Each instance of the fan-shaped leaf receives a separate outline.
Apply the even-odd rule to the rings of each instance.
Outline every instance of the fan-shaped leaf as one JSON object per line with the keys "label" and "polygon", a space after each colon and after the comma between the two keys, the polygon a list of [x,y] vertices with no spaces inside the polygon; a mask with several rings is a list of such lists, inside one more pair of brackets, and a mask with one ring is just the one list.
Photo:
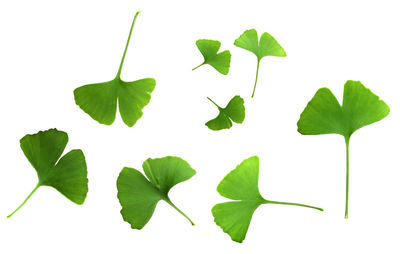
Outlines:
{"label": "fan-shaped leaf", "polygon": [[257,32],[255,29],[251,29],[245,31],[240,37],[235,40],[234,45],[238,47],[242,48],[254,53],[257,58],[257,68],[255,82],[252,97],[254,96],[255,91],[257,83],[259,67],[261,59],[266,56],[286,57],[286,53],[277,41],[269,34],[265,32],[261,36],[260,40],[259,42]]}
{"label": "fan-shaped leaf", "polygon": [[228,50],[218,53],[219,47],[220,49],[221,44],[219,41],[213,40],[201,39],[196,41],[196,44],[199,50],[203,56],[204,58],[204,62],[198,66],[192,69],[194,70],[201,66],[205,64],[208,64],[215,68],[216,70],[222,74],[227,75],[229,71],[231,55],[229,51]]}
{"label": "fan-shaped leaf", "polygon": [[244,121],[245,115],[244,101],[240,96],[236,96],[234,97],[233,97],[225,108],[222,108],[209,98],[208,99],[218,108],[219,112],[219,113],[217,117],[211,120],[206,123],[209,129],[214,130],[228,129],[232,127],[232,120],[236,123],[241,123]]}
{"label": "fan-shaped leaf", "polygon": [[216,224],[222,228],[225,233],[229,234],[232,240],[238,242],[242,242],[244,239],[248,230],[251,219],[256,209],[263,204],[277,204],[301,206],[321,210],[321,208],[295,203],[273,201],[264,199],[259,192],[258,184],[259,170],[259,160],[256,155],[245,160],[222,179],[217,188],[220,195],[236,201],[217,204],[212,208],[212,212]]}
{"label": "fan-shaped leaf", "polygon": [[298,132],[304,135],[313,135],[335,133],[344,136],[346,145],[346,168],[347,172],[346,177],[346,199],[345,218],[348,218],[349,177],[349,144],[351,135],[357,130],[365,126],[381,120],[389,114],[390,110],[388,106],[359,81],[354,81],[348,80],[344,86],[343,101],[343,106],[341,106],[331,91],[327,88],[320,88],[303,111],[297,124],[298,128]]}
{"label": "fan-shaped leaf", "polygon": [[129,35],[128,39],[116,78],[107,82],[85,85],[74,90],[75,103],[95,120],[102,124],[110,125],[114,122],[117,108],[117,102],[118,100],[120,114],[124,122],[127,126],[132,127],[142,115],[143,108],[149,103],[151,97],[151,93],[154,89],[156,84],[155,79],[149,78],[128,82],[122,81],[120,77],[122,68],[132,32],[137,16],[140,12],[137,12],[134,18]]}
{"label": "fan-shaped leaf", "polygon": [[122,207],[121,213],[124,220],[131,224],[131,228],[138,229],[143,228],[151,218],[158,201],[163,200],[169,204],[190,221],[194,226],[194,223],[180,210],[172,203],[168,195],[169,190],[175,185],[191,178],[196,173],[186,161],[178,157],[167,156],[167,157],[146,160],[143,164],[144,171],[148,179],[136,169],[125,167],[121,172],[117,180],[118,198]]}
{"label": "fan-shaped leaf", "polygon": [[45,131],[41,131],[35,134],[24,136],[20,141],[21,148],[25,155],[37,172],[38,176],[38,183],[36,187],[21,205],[11,214],[7,217],[11,217],[14,213],[20,209],[36,190],[41,186],[50,186],[56,189],[66,197],[76,204],[83,204],[88,191],[87,169],[84,155],[81,150],[73,150],[66,154],[60,159],[59,159],[65,148],[68,142],[68,137],[67,133],[53,129]]}

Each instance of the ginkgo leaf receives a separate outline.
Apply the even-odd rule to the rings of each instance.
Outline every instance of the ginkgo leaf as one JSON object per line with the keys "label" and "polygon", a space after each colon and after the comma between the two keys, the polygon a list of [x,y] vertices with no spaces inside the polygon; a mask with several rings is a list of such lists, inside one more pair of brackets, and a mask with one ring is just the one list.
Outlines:
{"label": "ginkgo leaf", "polygon": [[143,113],[142,110],[149,102],[151,97],[151,92],[154,90],[156,83],[153,78],[147,78],[129,82],[123,81],[120,77],[122,68],[134,25],[139,12],[137,12],[132,23],[128,38],[118,72],[115,78],[111,81],[86,85],[80,87],[74,90],[75,101],[78,106],[95,120],[102,124],[111,125],[115,119],[118,100],[119,109],[122,119],[127,126],[132,127],[141,117]]}
{"label": "ginkgo leaf", "polygon": [[261,36],[260,41],[258,38],[257,32],[255,29],[251,29],[245,31],[239,38],[235,40],[234,45],[238,47],[242,48],[254,53],[257,58],[257,68],[255,82],[251,98],[255,96],[254,95],[257,83],[260,62],[263,57],[268,56],[285,57],[286,53],[277,41],[269,34],[265,32]]}
{"label": "ginkgo leaf", "polygon": [[336,98],[328,88],[320,88],[303,111],[297,124],[298,128],[298,132],[304,135],[313,135],[335,133],[344,136],[346,145],[347,160],[346,189],[346,199],[345,218],[348,218],[349,166],[349,143],[351,135],[357,130],[365,126],[381,120],[389,114],[390,110],[388,106],[359,81],[354,81],[348,80],[344,86],[343,101],[342,107]]}
{"label": "ginkgo leaf", "polygon": [[143,164],[143,168],[147,179],[142,173],[135,169],[126,167],[122,170],[117,180],[118,196],[119,201],[122,207],[121,213],[124,220],[129,223],[133,229],[141,229],[145,226],[152,216],[158,201],[163,200],[173,207],[194,225],[194,223],[180,210],[172,203],[168,195],[171,188],[177,184],[189,179],[196,173],[186,161],[178,157],[167,156],[162,158],[152,159],[147,159]]}
{"label": "ginkgo leaf", "polygon": [[231,55],[229,51],[228,50],[218,53],[219,47],[220,49],[221,44],[219,41],[213,40],[201,39],[196,41],[196,44],[199,50],[203,56],[204,58],[204,62],[198,66],[192,69],[193,70],[194,70],[205,64],[208,64],[215,68],[216,70],[222,74],[227,75],[229,71]]}
{"label": "ginkgo leaf", "polygon": [[241,242],[244,240],[250,224],[253,214],[258,207],[263,204],[272,204],[293,205],[311,208],[323,211],[323,209],[317,207],[296,203],[283,202],[267,200],[262,197],[259,191],[258,185],[259,171],[259,160],[256,155],[245,160],[229,173],[223,179],[218,185],[217,190],[221,196],[237,201],[228,202],[217,204],[212,208],[212,215],[213,213],[215,223],[222,228],[225,233],[229,234],[232,240],[237,242]]}
{"label": "ginkgo leaf", "polygon": [[84,155],[81,150],[72,150],[62,157],[61,156],[68,142],[68,137],[67,133],[53,129],[45,131],[41,131],[35,134],[24,136],[20,141],[20,146],[26,157],[37,172],[38,178],[38,183],[34,189],[20,206],[12,213],[8,217],[10,217],[21,208],[39,187],[44,186],[49,186],[54,188],[74,203],[82,205],[87,195],[88,189],[87,168]]}
{"label": "ginkgo leaf", "polygon": [[218,109],[219,113],[217,117],[211,120],[206,123],[209,129],[214,130],[228,129],[232,127],[232,121],[236,123],[241,123],[244,121],[245,115],[244,100],[239,96],[234,96],[225,108],[222,108],[215,103],[214,101],[207,97]]}

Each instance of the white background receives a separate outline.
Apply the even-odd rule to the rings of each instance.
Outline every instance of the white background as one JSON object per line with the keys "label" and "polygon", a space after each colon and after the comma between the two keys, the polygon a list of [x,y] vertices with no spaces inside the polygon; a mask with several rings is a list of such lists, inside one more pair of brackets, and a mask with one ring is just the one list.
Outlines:
{"label": "white background", "polygon": [[[400,53],[399,8],[395,1],[189,1],[76,1],[39,1],[1,1],[0,6],[0,102],[1,114],[0,153],[0,253],[277,253],[399,253],[400,217],[399,125],[400,121],[399,66]],[[350,147],[350,196],[349,219],[344,221],[345,187],[345,140],[339,135],[303,136],[298,133],[296,123],[302,111],[319,87],[328,86],[341,102],[344,82],[349,79],[360,80],[391,107],[391,114],[382,121],[357,131],[352,137]],[[121,218],[115,179],[124,165],[141,170],[142,162],[148,158],[162,157],[167,155],[181,156],[198,172],[193,178],[174,187],[170,193],[171,200],[196,222],[194,227],[164,202],[159,203],[151,220],[142,230],[134,230]],[[36,185],[36,173],[20,150],[19,139],[25,135],[55,127],[68,132],[70,140],[65,152],[78,147],[84,151],[88,165],[89,193],[83,206],[75,205],[53,189],[42,186],[21,210],[10,219],[5,217],[16,208]],[[157,82],[150,104],[145,107],[143,116],[132,129],[124,125],[118,113],[113,126],[100,125],[74,104],[73,90],[79,86],[113,79],[118,68],[133,16],[138,9],[142,11],[137,20],[121,77],[127,81],[153,76]],[[215,224],[210,210],[215,203],[226,201],[215,190],[220,180],[241,161],[253,155],[260,156],[260,191],[266,199],[297,202],[323,207],[324,212],[299,207],[264,205],[255,212],[245,242],[237,244]],[[234,46],[233,42],[241,33],[251,28],[272,34],[287,52],[287,58],[265,57],[261,63],[258,87],[254,99],[250,99],[256,67],[256,57],[251,53]],[[217,115],[217,110],[205,97],[209,96],[223,107],[235,94],[245,98],[246,116],[243,125],[235,125],[229,130],[213,132],[203,124]],[[203,61],[194,43],[200,37],[222,41],[222,50],[229,49],[232,54],[229,76],[221,75],[209,66],[203,66],[192,73],[191,69]]]}

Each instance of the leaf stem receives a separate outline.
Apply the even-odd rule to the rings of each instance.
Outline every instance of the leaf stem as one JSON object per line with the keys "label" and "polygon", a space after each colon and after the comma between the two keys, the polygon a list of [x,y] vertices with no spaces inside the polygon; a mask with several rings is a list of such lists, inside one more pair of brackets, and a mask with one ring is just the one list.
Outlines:
{"label": "leaf stem", "polygon": [[136,21],[136,19],[138,15],[140,12],[139,10],[135,15],[131,26],[128,38],[126,45],[121,61],[116,78],[120,77],[122,68],[126,54],[129,44],[130,40],[134,25]]}
{"label": "leaf stem", "polygon": [[193,71],[200,67],[204,65],[205,63],[203,61],[203,63],[199,65],[192,69],[192,71]]}
{"label": "leaf stem", "polygon": [[346,197],[345,214],[345,219],[348,219],[348,209],[349,191],[349,145],[350,137],[345,137],[346,149]]}
{"label": "leaf stem", "polygon": [[318,210],[323,211],[323,209],[318,207],[302,204],[298,203],[284,202],[275,201],[265,200],[266,205],[267,204],[269,203],[274,204],[289,205],[305,207],[314,209]]}
{"label": "leaf stem", "polygon": [[17,207],[18,208],[14,210],[11,214],[6,217],[9,218],[19,210],[29,199],[35,192],[40,186],[39,184],[37,185],[36,186],[28,196],[22,203],[21,205]]}
{"label": "leaf stem", "polygon": [[258,77],[259,67],[260,63],[260,59],[257,59],[257,66],[256,75],[255,82],[251,98],[253,98],[255,93],[257,83]]}
{"label": "leaf stem", "polygon": [[183,212],[171,202],[171,200],[167,197],[168,198],[163,199],[176,210],[188,220],[189,220],[189,221],[192,225],[193,226],[195,225],[193,221]]}
{"label": "leaf stem", "polygon": [[221,108],[218,104],[216,104],[213,100],[208,97],[206,98],[213,103],[216,107]]}

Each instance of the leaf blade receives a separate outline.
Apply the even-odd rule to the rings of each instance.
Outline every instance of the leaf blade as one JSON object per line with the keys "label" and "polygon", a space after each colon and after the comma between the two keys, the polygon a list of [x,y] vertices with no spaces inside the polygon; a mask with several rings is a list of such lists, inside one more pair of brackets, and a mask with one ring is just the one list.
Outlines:
{"label": "leaf blade", "polygon": [[215,102],[208,98],[219,110],[219,114],[214,118],[208,121],[205,125],[210,129],[215,131],[225,129],[230,129],[232,126],[232,121],[239,124],[244,122],[245,114],[244,100],[239,96],[234,96],[229,102],[225,108],[220,108]]}
{"label": "leaf blade", "polygon": [[38,133],[25,135],[20,141],[20,146],[26,157],[30,162],[37,172],[39,180],[41,182],[50,169],[53,168],[57,161],[60,157],[64,150],[68,142],[68,137],[67,133],[60,131],[56,129],[52,129],[45,131],[39,131]]}
{"label": "leaf blade", "polygon": [[147,159],[143,164],[143,167],[145,174],[151,183],[157,187],[163,194],[167,195],[170,189],[174,186],[179,183],[187,180],[194,176],[196,172],[186,161],[178,157],[172,156],[167,156],[167,157],[151,159],[152,158]]}
{"label": "leaf blade", "polygon": [[386,117],[390,113],[390,109],[386,103],[373,93],[367,88],[359,81],[354,81],[350,80],[345,83],[344,89],[343,100],[343,111],[349,126],[349,130],[348,131],[350,134],[363,127],[371,124],[381,120]]}
{"label": "leaf blade", "polygon": [[216,224],[221,227],[224,232],[229,234],[232,240],[241,243],[244,239],[248,230],[253,214],[260,204],[272,204],[291,205],[305,207],[322,211],[324,210],[321,208],[298,203],[273,201],[264,199],[261,195],[258,188],[259,166],[259,160],[256,155],[245,160],[223,178],[217,187],[217,192],[222,196],[236,201],[221,203],[215,205],[212,209],[212,213]]}
{"label": "leaf blade", "polygon": [[236,201],[220,203],[211,208],[215,223],[222,228],[224,232],[229,234],[232,240],[238,242],[242,242],[246,236],[254,211],[266,200],[260,195],[258,187],[259,165],[259,160],[257,156],[253,156],[243,161],[233,170],[223,178],[217,187],[217,192],[222,196]]}
{"label": "leaf blade", "polygon": [[124,221],[128,222],[133,229],[142,229],[148,222],[152,216],[158,202],[162,199],[175,209],[194,225],[190,218],[172,203],[168,195],[169,190],[178,183],[188,180],[195,174],[195,170],[191,168],[189,164],[181,158],[172,156],[147,160],[143,163],[144,175],[136,169],[124,167],[117,180],[118,198],[122,207],[121,211]]}
{"label": "leaf blade", "polygon": [[220,111],[216,118],[209,120],[205,125],[210,129],[215,131],[225,129],[229,129],[232,127],[232,123],[228,116]]}
{"label": "leaf blade", "polygon": [[196,45],[198,48],[201,54],[203,55],[205,62],[216,55],[221,45],[220,41],[204,39],[200,39],[196,41]]}
{"label": "leaf blade", "polygon": [[142,110],[149,102],[151,93],[154,89],[155,85],[155,80],[151,78],[138,80],[130,82],[122,81],[120,77],[127,50],[129,45],[133,29],[138,15],[140,12],[139,10],[135,15],[132,22],[129,34],[123,54],[116,77],[112,81],[81,86],[74,90],[75,103],[85,112],[91,116],[95,120],[102,124],[111,125],[115,119],[117,107],[117,99],[119,102],[120,113],[124,122],[128,127],[132,127],[142,115]]}
{"label": "leaf blade", "polygon": [[86,85],[79,87],[74,90],[74,95],[76,104],[93,119],[102,124],[110,125],[114,122],[116,114],[117,102],[117,90],[115,85],[115,81],[106,82]]}
{"label": "leaf blade", "polygon": [[264,32],[261,36],[259,46],[259,59],[260,59],[266,56],[285,57],[287,56],[285,51],[282,47],[276,40],[273,36],[266,32]]}
{"label": "leaf blade", "polygon": [[148,222],[151,218],[153,214],[157,204],[162,198],[162,197],[155,187],[144,177],[142,173],[137,170],[132,168],[124,167],[117,180],[118,198],[122,207],[121,211],[124,221],[128,222],[133,229],[142,229]]}
{"label": "leaf blade", "polygon": [[70,200],[75,203],[80,205],[83,204],[86,198],[88,191],[87,167],[84,155],[82,151],[78,149],[74,149],[76,150],[72,150],[63,156],[55,166],[52,174],[43,185],[47,185],[53,187]]}
{"label": "leaf blade", "polygon": [[314,135],[334,133],[345,135],[345,126],[342,120],[343,116],[342,110],[340,105],[336,98],[331,91],[327,87],[319,89],[303,111],[297,124],[298,128],[298,132],[305,135]]}
{"label": "leaf blade", "polygon": [[233,202],[228,202],[216,204],[212,209],[212,215],[213,213],[215,223],[220,226],[222,230],[230,236],[232,240],[241,243],[245,238],[253,215],[255,211],[261,204],[256,202],[236,201],[231,201]]}
{"label": "leaf blade", "polygon": [[142,110],[145,106],[149,104],[151,97],[151,93],[154,89],[156,84],[155,80],[151,78],[146,78],[130,82],[126,82],[122,81],[119,85],[118,94],[118,103],[121,117],[124,122],[127,126],[131,127],[140,119],[143,114]]}
{"label": "leaf blade", "polygon": [[266,56],[272,56],[285,57],[286,53],[277,41],[269,34],[265,32],[261,35],[260,42],[258,39],[257,31],[254,29],[249,29],[243,33],[235,40],[234,45],[241,48],[245,49],[255,54],[257,58],[257,64],[256,75],[252,93],[251,97],[253,98],[254,96],[257,84],[260,64],[261,59]]}
{"label": "leaf blade", "polygon": [[245,117],[245,113],[244,100],[239,96],[234,96],[230,101],[224,110],[231,120],[235,122],[236,123],[243,123]]}
{"label": "leaf blade", "polygon": [[63,152],[68,141],[68,136],[65,132],[54,129],[50,129],[45,131],[39,131],[38,133],[25,135],[20,141],[21,147],[26,157],[31,163],[38,175],[38,182],[35,188],[15,211],[6,217],[9,218],[19,210],[29,199],[40,186],[50,186],[57,190],[71,201],[77,204],[83,204],[88,191],[87,169],[85,159],[82,151],[77,149],[71,151],[58,160]]}
{"label": "leaf blade", "polygon": [[221,44],[219,41],[206,39],[200,39],[196,41],[196,45],[203,56],[204,60],[202,64],[196,67],[192,70],[194,70],[201,66],[201,65],[208,64],[218,71],[220,74],[226,75],[229,73],[231,54],[228,50],[218,53],[218,51],[220,48]]}
{"label": "leaf blade", "polygon": [[245,49],[253,53],[259,58],[259,44],[257,32],[255,29],[249,29],[242,33],[239,38],[238,38],[234,41],[234,45],[241,48]]}
{"label": "leaf blade", "polygon": [[227,50],[218,54],[213,58],[206,62],[208,64],[215,68],[217,71],[224,75],[227,75],[229,72],[231,56],[231,53]]}
{"label": "leaf blade", "polygon": [[217,188],[218,193],[222,196],[230,199],[237,200],[255,200],[264,201],[258,189],[259,163],[259,159],[256,155],[243,161],[233,170],[224,177],[219,184]]}

